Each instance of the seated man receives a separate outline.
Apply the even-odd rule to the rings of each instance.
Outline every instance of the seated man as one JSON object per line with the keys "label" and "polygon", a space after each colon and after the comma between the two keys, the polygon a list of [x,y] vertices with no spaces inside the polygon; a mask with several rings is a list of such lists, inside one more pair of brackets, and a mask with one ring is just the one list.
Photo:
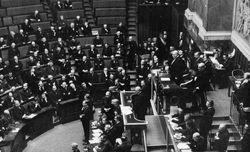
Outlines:
{"label": "seated man", "polygon": [[77,15],[79,16],[76,16],[76,19],[74,21],[75,26],[77,30],[82,30],[83,28],[83,21],[81,17],[82,16]]}
{"label": "seated man", "polygon": [[20,28],[19,33],[16,34],[17,42],[17,44],[25,44],[29,42],[30,41],[28,36],[25,32],[24,34],[24,30],[22,29],[21,29]]}
{"label": "seated man", "polygon": [[31,34],[34,30],[31,25],[29,20],[27,18],[26,20],[25,18],[24,23],[21,24],[21,29],[25,30],[24,31],[24,33],[29,34]]}
{"label": "seated man", "polygon": [[73,143],[71,144],[72,148],[72,152],[80,152],[79,147],[78,149],[78,144],[77,143]]}
{"label": "seated man", "polygon": [[93,44],[97,47],[102,47],[104,43],[103,40],[99,35],[100,34],[96,35],[96,36],[93,40]]}
{"label": "seated man", "polygon": [[29,100],[32,96],[33,95],[32,91],[28,88],[28,83],[24,83],[23,86],[23,90],[21,92],[22,100],[25,102]]}
{"label": "seated man", "polygon": [[72,9],[72,2],[70,0],[66,0],[64,3],[64,8],[67,9]]}
{"label": "seated man", "polygon": [[49,107],[52,103],[50,99],[48,97],[46,92],[42,93],[42,94],[39,100],[39,104],[41,107],[42,108]]}
{"label": "seated man", "polygon": [[15,100],[14,103],[13,112],[12,113],[12,117],[14,120],[15,121],[20,121],[18,122],[23,121],[21,120],[25,117],[26,113],[26,109],[24,109],[24,108],[21,104],[20,106],[20,102],[17,100]]}
{"label": "seated man", "polygon": [[191,143],[191,147],[192,151],[198,152],[201,151],[205,151],[206,149],[206,144],[207,146],[206,141],[202,136],[199,136],[201,135],[197,132],[196,131],[193,135],[193,141]]}
{"label": "seated man", "polygon": [[55,5],[56,10],[62,10],[64,7],[60,0],[57,0],[57,3]]}
{"label": "seated man", "polygon": [[101,34],[106,35],[112,34],[111,33],[111,31],[110,26],[109,28],[107,24],[103,24],[103,26],[101,30]]}
{"label": "seated man", "polygon": [[36,10],[34,12],[30,17],[30,21],[35,22],[40,22],[41,21],[41,17],[39,12],[40,11]]}

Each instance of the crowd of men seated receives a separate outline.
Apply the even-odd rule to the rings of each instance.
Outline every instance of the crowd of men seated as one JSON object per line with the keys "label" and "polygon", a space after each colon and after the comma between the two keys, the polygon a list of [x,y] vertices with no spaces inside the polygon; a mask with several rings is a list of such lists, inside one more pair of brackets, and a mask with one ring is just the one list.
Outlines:
{"label": "crowd of men seated", "polygon": [[[117,31],[114,37],[113,44],[104,44],[103,40],[99,34],[93,39],[93,43],[89,46],[87,54],[75,37],[82,36],[92,36],[92,29],[86,20],[84,23],[80,16],[76,16],[74,22],[68,23],[66,19],[62,16],[58,19],[56,26],[51,26],[49,30],[44,30],[40,27],[33,29],[30,22],[40,22],[39,12],[35,11],[30,18],[25,20],[17,34],[11,31],[9,36],[0,38],[0,50],[8,48],[8,59],[6,62],[0,57],[0,90],[2,94],[7,94],[1,98],[0,106],[1,118],[0,135],[3,136],[9,125],[12,121],[21,122],[27,114],[34,113],[45,107],[53,106],[57,109],[58,102],[77,97],[83,102],[82,114],[80,117],[82,121],[85,132],[89,132],[85,123],[93,118],[85,115],[86,111],[90,116],[93,111],[93,93],[91,90],[93,84],[100,82],[105,83],[107,92],[103,100],[102,109],[98,127],[104,132],[101,143],[96,148],[97,151],[109,152],[118,146],[115,141],[119,138],[127,144],[126,138],[122,137],[123,129],[119,106],[119,97],[116,93],[122,90],[130,90],[130,79],[127,73],[128,69],[137,71],[137,87],[136,91],[138,96],[134,96],[132,100],[134,111],[138,119],[144,119],[149,103],[141,100],[149,101],[150,97],[150,73],[151,69],[160,69],[170,74],[171,80],[182,87],[186,87],[194,91],[198,98],[197,108],[203,110],[207,121],[210,125],[213,114],[205,115],[209,108],[206,104],[206,92],[214,78],[216,66],[225,69],[224,75],[228,75],[232,69],[232,55],[224,53],[219,49],[214,51],[212,56],[191,50],[184,50],[181,45],[178,48],[170,47],[168,43],[168,36],[166,31],[160,32],[159,37],[149,38],[139,46],[131,36],[126,37],[126,27],[121,23],[117,26]],[[22,72],[26,68],[20,60],[20,51],[17,46],[27,44],[29,45],[27,56],[30,56],[27,65],[28,72]],[[191,140],[194,133],[194,141],[198,141],[197,132],[193,127],[192,121],[186,121],[186,128],[194,131],[187,130],[187,136]],[[64,4],[57,2],[58,9],[72,9],[71,2],[67,0]],[[101,34],[110,34],[110,28],[104,23]],[[31,34],[36,34],[36,40],[31,42],[27,36]],[[111,59],[110,68],[103,62],[106,57]],[[208,133],[208,129],[203,132],[199,129],[199,134],[205,138]],[[140,61],[138,67],[135,66],[135,59],[137,55]],[[84,139],[85,144],[89,142],[87,134]],[[31,101],[26,108],[21,104]],[[123,62],[123,66],[119,63],[118,58],[122,58]],[[60,112],[56,110],[55,115],[60,118]],[[48,43],[52,41],[56,41],[51,47]],[[216,64],[211,59],[215,59],[220,64]],[[97,48],[102,48],[102,53],[99,52]],[[94,71],[101,71],[99,75]],[[12,111],[10,115],[10,108]]]}
{"label": "crowd of men seated", "polygon": [[[119,57],[125,59],[124,54],[128,53],[131,47],[135,42],[131,37],[129,41],[126,40],[126,28],[121,22],[117,28],[117,33],[114,37],[114,44],[104,44],[103,40],[98,34],[93,40],[93,44],[91,44],[86,52],[75,37],[82,35],[87,36],[92,36],[92,29],[86,21],[85,24],[78,15],[74,21],[69,23],[61,16],[56,26],[52,26],[47,31],[41,28],[33,29],[31,22],[40,22],[41,20],[38,10],[28,17],[20,27],[19,34],[11,31],[10,35],[0,38],[0,51],[8,49],[8,56],[6,61],[6,56],[0,58],[0,76],[1,82],[0,86],[1,96],[0,106],[1,120],[1,136],[3,136],[9,128],[9,124],[15,122],[22,122],[23,118],[27,115],[38,111],[45,107],[51,107],[58,108],[58,102],[77,97],[83,101],[85,93],[92,94],[91,88],[94,83],[105,83],[107,90],[111,87],[113,91],[129,89],[129,80],[125,69],[121,68],[122,64],[118,60]],[[22,45],[29,45],[27,52],[28,60],[25,66],[20,60],[21,51],[17,48]],[[105,24],[102,29],[101,34],[110,34],[110,28]],[[64,8],[71,8],[70,1],[67,0],[64,4]],[[110,65],[105,64],[103,58],[111,58]],[[36,36],[36,40],[30,41],[29,37],[32,33]],[[60,114],[56,109],[55,116],[60,118]],[[56,41],[52,46],[48,43],[52,41]],[[101,53],[95,48],[102,48]],[[29,106],[23,106],[26,102]],[[132,66],[135,65],[133,60]],[[96,71],[100,73],[97,75]]]}

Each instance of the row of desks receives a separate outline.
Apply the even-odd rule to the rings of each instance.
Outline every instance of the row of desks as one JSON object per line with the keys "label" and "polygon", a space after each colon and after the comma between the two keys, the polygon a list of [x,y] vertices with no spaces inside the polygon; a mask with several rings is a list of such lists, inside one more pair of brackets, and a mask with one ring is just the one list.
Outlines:
{"label": "row of desks", "polygon": [[[53,119],[55,108],[53,107],[47,107],[45,108],[44,108],[38,112],[30,115],[26,118],[20,123],[11,124],[10,127],[11,128],[9,132],[5,135],[4,139],[0,144],[0,151],[3,152],[22,152],[25,147],[26,147],[28,139],[26,138],[33,139],[45,132],[53,128],[55,124],[54,125]],[[79,119],[79,114],[81,110],[81,103],[79,99],[77,98],[73,98],[75,99],[71,99],[64,101],[60,102],[59,107],[59,111],[61,115],[62,119],[61,118],[61,123],[64,123]]]}

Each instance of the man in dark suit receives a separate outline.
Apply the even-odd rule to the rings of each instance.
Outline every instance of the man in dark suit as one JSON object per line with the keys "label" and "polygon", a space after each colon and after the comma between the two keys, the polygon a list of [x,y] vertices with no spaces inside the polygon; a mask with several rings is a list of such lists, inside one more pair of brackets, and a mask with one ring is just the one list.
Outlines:
{"label": "man in dark suit", "polygon": [[132,144],[128,141],[127,137],[123,136],[119,139],[121,139],[120,142],[116,142],[116,144],[114,148],[114,151],[117,152],[130,152],[132,147]]}
{"label": "man in dark suit", "polygon": [[104,43],[102,38],[101,38],[99,34],[97,34],[95,38],[94,37],[93,42],[94,46],[98,47],[102,47]]}
{"label": "man in dark suit", "polygon": [[103,57],[102,59],[100,54],[97,54],[97,56],[95,60],[94,61],[94,66],[95,70],[102,70],[104,67],[104,62]]}
{"label": "man in dark suit", "polygon": [[74,21],[75,26],[78,31],[82,30],[83,28],[83,21],[81,17],[81,16],[78,15],[77,17],[76,15],[76,19]]}
{"label": "man in dark suit", "polygon": [[9,55],[8,56],[10,61],[13,60],[14,56],[20,57],[20,52],[15,43],[11,43],[11,45],[9,51]]}
{"label": "man in dark suit", "polygon": [[111,34],[111,30],[108,26],[107,24],[103,24],[103,26],[101,30],[101,34],[106,35],[107,35]]}
{"label": "man in dark suit", "polygon": [[34,12],[30,17],[30,21],[35,22],[40,22],[41,21],[41,17],[39,12],[40,11],[36,10]]}
{"label": "man in dark suit", "polygon": [[137,45],[135,39],[134,41],[132,36],[129,36],[128,41],[126,45],[126,60],[128,64],[128,68],[131,69],[135,68],[134,67],[135,57],[137,50]]}
{"label": "man in dark suit", "polygon": [[12,111],[12,116],[15,122],[16,121],[20,121],[18,122],[22,121],[22,120],[24,117],[26,113],[26,111],[23,106],[21,106],[19,101],[17,100],[15,100],[14,102],[13,113]]}
{"label": "man in dark suit", "polygon": [[21,29],[25,30],[24,31],[24,33],[29,34],[31,34],[34,30],[31,25],[29,20],[27,18],[26,20],[25,18],[24,23],[21,24]]}
{"label": "man in dark suit", "polygon": [[40,43],[42,38],[47,36],[47,35],[43,30],[42,28],[38,26],[36,31],[35,32],[36,38],[36,42],[39,44]]}
{"label": "man in dark suit", "polygon": [[209,100],[211,101],[207,101],[206,104],[207,109],[204,111],[201,121],[199,125],[200,131],[201,136],[205,138],[206,141],[210,128],[211,130],[212,128],[211,129],[211,125],[212,127],[213,117],[215,113],[214,104],[213,100]]}
{"label": "man in dark suit", "polygon": [[118,31],[122,34],[126,35],[127,33],[127,29],[125,25],[124,26],[122,22],[121,21],[118,25],[117,30]]}
{"label": "man in dark suit", "polygon": [[21,29],[20,28],[19,33],[16,34],[17,42],[19,44],[25,44],[29,42],[30,41],[28,35],[24,33],[23,29]]}
{"label": "man in dark suit", "polygon": [[193,135],[193,139],[191,143],[191,147],[192,151],[198,152],[203,151],[205,151],[207,147],[206,148],[207,143],[206,145],[206,139],[205,141],[204,137],[200,136],[201,135],[197,132],[196,131]]}
{"label": "man in dark suit", "polygon": [[66,0],[64,3],[64,8],[67,9],[72,9],[72,2],[70,0]]}
{"label": "man in dark suit", "polygon": [[47,37],[42,37],[40,42],[38,43],[40,51],[39,49],[39,53],[42,53],[46,47],[46,49],[49,49],[49,44],[46,38]]}
{"label": "man in dark suit", "polygon": [[82,31],[82,33],[85,35],[83,36],[88,36],[92,35],[92,29],[87,21],[85,21]]}
{"label": "man in dark suit", "polygon": [[81,63],[80,61],[79,64],[77,66],[78,71],[80,78],[80,80],[85,81],[87,80],[88,74],[89,71],[91,67],[91,63],[88,61],[86,56],[83,56],[82,59]]}
{"label": "man in dark suit", "polygon": [[22,100],[25,102],[29,100],[33,95],[32,91],[28,88],[28,83],[24,83],[23,86],[23,90],[21,92]]}
{"label": "man in dark suit", "polygon": [[107,68],[104,68],[102,73],[101,74],[101,82],[107,82],[108,81],[110,77],[110,73],[109,73]]}
{"label": "man in dark suit", "polygon": [[215,142],[214,149],[219,151],[222,152],[226,151],[227,150],[228,142],[229,144],[229,139],[230,135],[228,130],[226,124],[220,124],[219,127],[218,132],[216,133],[214,138]]}
{"label": "man in dark suit", "polygon": [[52,103],[52,102],[48,97],[47,93],[45,92],[43,92],[40,97],[39,102],[39,103],[41,107],[42,108],[49,107]]}
{"label": "man in dark suit", "polygon": [[59,91],[60,90],[58,90],[56,85],[53,85],[52,88],[53,89],[49,92],[48,97],[48,99],[49,97],[52,102],[52,105],[55,106],[57,106],[58,102],[60,102],[62,99],[62,97]]}
{"label": "man in dark suit", "polygon": [[245,132],[242,139],[242,152],[248,152],[250,149],[250,143],[249,145],[250,141],[250,128],[249,124],[246,124],[245,127]]}
{"label": "man in dark suit", "polygon": [[98,53],[98,50],[94,47],[96,46],[92,44],[91,46],[90,44],[90,49],[88,50],[89,58],[94,58],[95,59]]}
{"label": "man in dark suit", "polygon": [[57,0],[57,3],[55,5],[56,10],[61,10],[65,7],[64,6],[61,2],[60,0]]}
{"label": "man in dark suit", "polygon": [[206,91],[209,85],[209,78],[205,70],[205,64],[203,63],[199,63],[198,65],[198,69],[195,80],[195,86],[196,92],[198,95],[200,99],[200,108],[205,109],[206,109]]}
{"label": "man in dark suit", "polygon": [[120,31],[117,31],[114,37],[114,45],[117,45],[119,43],[124,44],[124,40],[123,36]]}
{"label": "man in dark suit", "polygon": [[172,81],[173,81],[178,85],[182,83],[183,81],[183,75],[186,68],[186,64],[185,63],[182,59],[178,57],[178,51],[173,51],[172,54],[173,59],[170,65],[170,73]]}
{"label": "man in dark suit", "polygon": [[29,47],[28,46],[28,50],[27,55],[32,55],[35,53],[33,52],[39,51],[39,48],[38,43],[37,45],[35,41],[32,41]]}
{"label": "man in dark suit", "polygon": [[137,79],[138,81],[145,80],[146,79],[149,72],[149,70],[147,66],[146,65],[145,61],[143,60],[141,60],[141,62],[140,66],[136,69],[137,73]]}
{"label": "man in dark suit", "polygon": [[10,108],[14,105],[14,100],[15,100],[12,92],[9,92],[7,96],[2,103],[2,109],[4,110]]}
{"label": "man in dark suit", "polygon": [[58,37],[57,32],[54,26],[51,26],[50,29],[49,31],[48,29],[47,36],[50,42],[51,41],[55,41],[57,38]]}
{"label": "man in dark suit", "polygon": [[147,98],[141,91],[141,89],[138,85],[135,90],[136,92],[137,93],[133,94],[131,98],[132,98],[133,110],[136,118],[141,120],[145,120],[145,117],[147,109],[147,104],[146,102]]}
{"label": "man in dark suit", "polygon": [[21,73],[22,75],[23,65],[21,61],[20,62],[17,56],[14,56],[14,60],[10,63],[10,68],[13,73],[13,75],[19,80],[17,81],[21,83],[22,82]]}
{"label": "man in dark suit", "polygon": [[110,57],[113,53],[112,49],[109,45],[108,43],[105,43],[103,47],[103,49],[102,56],[105,57]]}
{"label": "man in dark suit", "polygon": [[88,101],[86,100],[84,100],[82,104],[83,107],[82,107],[80,116],[79,116],[83,126],[84,132],[84,141],[83,139],[84,143],[90,144],[89,143],[89,136],[90,132],[89,131],[90,126],[90,122],[92,115],[91,117],[92,113],[92,110],[88,104]]}
{"label": "man in dark suit", "polygon": [[194,54],[194,58],[192,59],[191,66],[190,68],[196,71],[198,70],[198,64],[203,62],[203,59],[201,57],[200,52],[195,52]]}
{"label": "man in dark suit", "polygon": [[80,35],[80,34],[77,28],[76,27],[74,22],[73,22],[71,23],[70,24],[70,25],[68,29],[68,36],[70,39],[75,38],[75,37]]}

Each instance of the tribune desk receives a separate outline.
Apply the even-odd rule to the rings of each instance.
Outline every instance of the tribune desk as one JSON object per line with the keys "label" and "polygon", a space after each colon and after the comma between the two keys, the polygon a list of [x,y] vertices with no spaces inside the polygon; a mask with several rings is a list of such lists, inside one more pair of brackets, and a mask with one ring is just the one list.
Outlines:
{"label": "tribune desk", "polygon": [[162,99],[162,103],[158,102],[157,103],[156,107],[159,114],[163,113],[164,114],[168,114],[169,112],[169,108],[171,104],[171,100],[174,96],[178,97],[180,101],[184,103],[191,102],[195,99],[194,98],[192,91],[186,88],[183,88],[178,85],[170,79],[170,75],[164,72],[159,72],[157,75],[153,74],[152,79],[153,88]]}
{"label": "tribune desk", "polygon": [[[132,110],[131,95],[132,95],[136,92],[134,91],[122,91],[120,92],[121,104],[121,108],[123,120],[124,126],[126,131],[130,134],[130,139],[129,137],[130,142],[132,141],[132,137],[136,134],[138,134],[141,141],[145,141],[146,139],[146,134],[145,130],[147,126],[148,122],[144,120],[140,120],[136,119]],[[140,144],[144,145],[143,147],[146,152],[147,152],[147,150],[146,143],[141,142],[143,143]]]}

